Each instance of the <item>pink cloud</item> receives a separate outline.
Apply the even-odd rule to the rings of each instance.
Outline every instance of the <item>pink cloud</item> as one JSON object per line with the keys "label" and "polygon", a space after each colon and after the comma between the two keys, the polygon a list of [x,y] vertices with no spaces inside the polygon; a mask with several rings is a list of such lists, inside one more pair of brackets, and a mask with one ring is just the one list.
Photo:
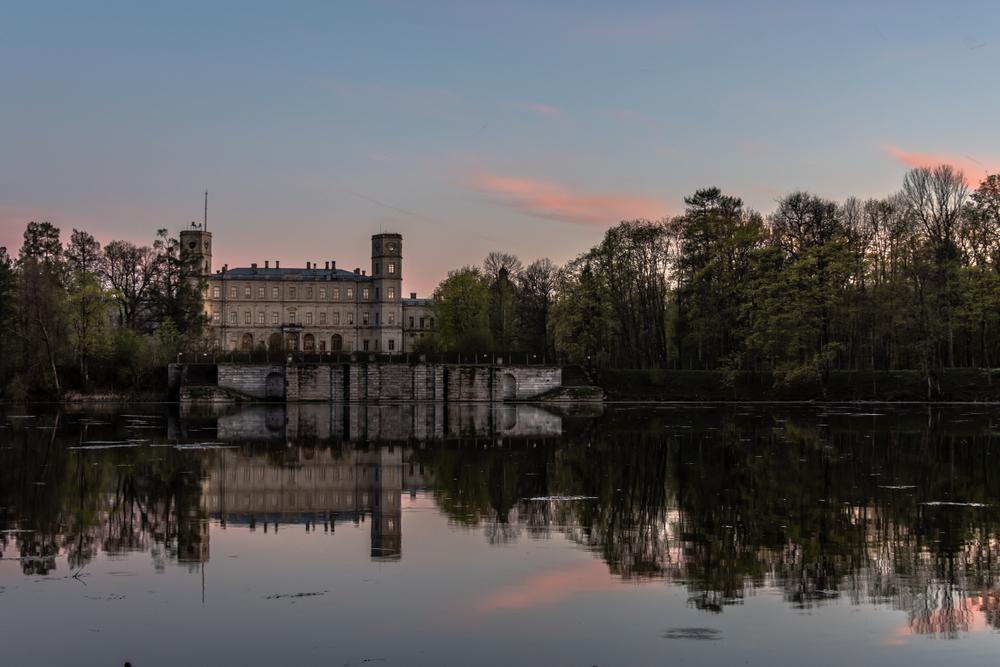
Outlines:
{"label": "pink cloud", "polygon": [[540,115],[550,117],[563,116],[563,111],[556,107],[541,103],[524,103],[519,105],[519,109]]}
{"label": "pink cloud", "polygon": [[594,194],[575,191],[565,186],[544,180],[521,177],[510,177],[485,172],[481,172],[468,179],[467,186],[488,196],[496,202],[532,216],[585,225],[609,225],[625,219],[657,219],[667,214],[667,205],[661,200],[649,197],[618,194]]}
{"label": "pink cloud", "polygon": [[488,613],[500,611],[526,609],[557,604],[579,593],[608,591],[621,588],[621,581],[609,574],[606,566],[601,561],[589,560],[571,566],[531,576],[482,598],[473,605],[473,609],[480,613]]}
{"label": "pink cloud", "polygon": [[902,164],[914,168],[929,168],[943,164],[947,164],[962,171],[966,178],[967,184],[971,187],[976,187],[985,175],[1000,172],[1000,165],[985,163],[966,155],[953,155],[937,153],[917,153],[908,151],[891,144],[884,144],[882,149]]}

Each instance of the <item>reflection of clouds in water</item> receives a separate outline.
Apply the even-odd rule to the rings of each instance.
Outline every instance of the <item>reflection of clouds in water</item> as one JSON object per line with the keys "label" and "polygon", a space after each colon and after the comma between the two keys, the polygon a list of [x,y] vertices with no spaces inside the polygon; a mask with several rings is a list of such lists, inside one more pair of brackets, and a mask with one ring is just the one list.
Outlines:
{"label": "reflection of clouds in water", "polygon": [[472,604],[473,611],[484,613],[528,609],[557,605],[581,593],[610,591],[618,589],[623,585],[621,579],[610,574],[604,564],[595,560],[588,560],[536,574],[526,576],[486,595]]}
{"label": "reflection of clouds in water", "polygon": [[[25,429],[8,438],[18,446],[0,453],[0,505],[11,508],[18,521],[0,525],[0,542],[29,574],[46,574],[64,554],[75,568],[104,553],[149,552],[158,570],[171,561],[194,567],[208,559],[208,522],[246,523],[250,529],[305,521],[305,531],[335,532],[334,522],[352,521],[371,531],[371,558],[402,557],[402,532],[420,530],[402,511],[443,512],[454,529],[473,527],[487,544],[504,545],[562,535],[589,551],[589,560],[553,570],[534,571],[468,604],[482,613],[564,604],[582,593],[612,591],[624,580],[638,584],[668,580],[686,588],[690,606],[715,613],[748,601],[756,589],[776,589],[791,608],[806,610],[835,601],[897,609],[907,621],[884,641],[897,642],[909,635],[947,637],[1000,624],[996,592],[1000,486],[982,470],[997,414],[969,415],[970,421],[945,420],[936,409],[894,413],[870,421],[827,410],[719,408],[612,411],[600,420],[560,419],[558,431],[549,427],[552,413],[492,413],[481,406],[441,423],[458,436],[380,445],[312,437],[343,427],[350,434],[352,417],[329,406],[281,413],[281,438],[271,442],[233,440],[220,452],[200,433],[228,419],[235,433],[268,425],[266,409],[186,419],[168,426],[205,450],[185,451],[150,445],[89,453],[68,450],[83,443],[129,444],[105,414],[106,427],[91,422],[87,437],[74,437],[82,421],[74,422],[61,448],[34,446],[49,435]],[[403,417],[438,414],[370,407],[362,423],[371,433],[424,434]],[[497,427],[527,429],[528,438],[496,437]],[[409,496],[415,489],[433,489],[433,505]],[[46,483],[26,492],[17,475]],[[289,440],[284,417],[295,419],[291,432],[310,435]]]}
{"label": "reflection of clouds in water", "polygon": [[907,637],[916,636],[934,637],[944,639],[958,639],[962,633],[990,631],[1000,627],[1000,591],[991,591],[985,594],[967,593],[945,584],[929,583],[923,595],[915,596],[906,621],[893,628],[884,640],[885,645],[896,646],[904,644]]}
{"label": "reflection of clouds in water", "polygon": [[[481,517],[505,516],[507,523],[541,527],[538,533],[561,532],[601,557],[610,572],[635,581],[663,578],[687,587],[691,606],[714,613],[745,602],[755,589],[777,589],[794,609],[810,609],[836,600],[891,608],[906,613],[908,633],[948,637],[989,624],[998,627],[993,594],[981,593],[997,574],[997,523],[988,503],[963,498],[995,497],[999,491],[982,473],[981,460],[989,445],[990,422],[962,426],[963,449],[955,451],[936,411],[881,417],[878,424],[857,425],[856,415],[825,412],[821,417],[807,412],[773,420],[773,427],[737,425],[729,417],[700,423],[686,414],[682,435],[663,441],[664,425],[652,422],[642,429],[619,422],[590,438],[588,448],[556,447],[557,467],[544,455],[540,464],[547,474],[540,484],[548,497],[598,495],[593,503],[533,502],[495,496],[478,508]],[[485,473],[487,489],[504,479],[524,479],[525,452],[508,452],[502,466],[487,454],[466,462]],[[466,522],[476,511],[466,490],[462,513]],[[504,601],[536,600],[517,588]],[[957,599],[941,595],[943,587]],[[958,494],[963,500],[941,500]]]}

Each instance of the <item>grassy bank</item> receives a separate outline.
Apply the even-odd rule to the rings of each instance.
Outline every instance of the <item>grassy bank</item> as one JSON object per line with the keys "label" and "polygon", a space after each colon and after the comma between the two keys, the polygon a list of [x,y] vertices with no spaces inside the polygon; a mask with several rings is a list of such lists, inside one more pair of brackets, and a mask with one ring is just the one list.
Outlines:
{"label": "grassy bank", "polygon": [[[928,400],[928,383],[921,371],[832,371],[825,387],[815,383],[780,383],[769,373],[739,373],[731,375],[718,371],[642,370],[619,369],[600,371],[597,383],[604,389],[609,400],[661,400],[694,401],[766,400],[921,401]],[[940,372],[935,379],[931,400],[952,401],[1000,401],[1000,371],[968,369],[950,369]]]}

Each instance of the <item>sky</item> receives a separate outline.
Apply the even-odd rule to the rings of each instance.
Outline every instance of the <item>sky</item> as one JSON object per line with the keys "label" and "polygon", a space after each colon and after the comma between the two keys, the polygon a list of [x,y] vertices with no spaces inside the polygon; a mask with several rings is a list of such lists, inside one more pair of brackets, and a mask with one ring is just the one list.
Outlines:
{"label": "sky", "polygon": [[713,184],[766,214],[782,194],[801,189],[834,199],[888,195],[898,189],[908,168],[945,161],[963,168],[971,183],[1000,166],[1000,91],[993,64],[1000,55],[1000,2],[765,1],[703,2],[382,1],[344,2],[4,2],[0,2],[0,244],[15,253],[28,220],[50,220],[64,231],[86,229],[103,241],[119,238],[149,244],[159,227],[175,231],[202,216],[203,192],[208,189],[216,267],[278,259],[289,267],[336,258],[342,267],[367,267],[371,234],[389,230],[404,234],[405,289],[427,295],[450,268],[477,263],[492,249],[513,252],[526,262],[547,256],[560,264],[587,250],[619,219],[658,218],[683,212],[683,197]]}

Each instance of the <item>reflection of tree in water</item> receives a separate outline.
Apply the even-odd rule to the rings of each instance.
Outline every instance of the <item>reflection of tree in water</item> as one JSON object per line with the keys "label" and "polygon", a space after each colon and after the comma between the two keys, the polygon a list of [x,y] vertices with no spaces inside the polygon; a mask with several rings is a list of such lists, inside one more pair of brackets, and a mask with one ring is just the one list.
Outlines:
{"label": "reflection of tree in water", "polygon": [[530,506],[520,505],[523,498],[544,494],[547,480],[544,474],[552,451],[547,448],[461,442],[444,445],[439,449],[422,453],[434,467],[434,474],[439,483],[435,490],[435,499],[455,524],[470,527],[482,526],[490,544],[509,543],[519,537],[522,526],[533,536],[545,531],[544,518],[536,515]]}
{"label": "reflection of tree in water", "polygon": [[[612,572],[626,578],[663,577],[687,586],[694,606],[718,612],[761,586],[779,587],[788,603],[803,610],[833,599],[888,606],[907,612],[912,632],[952,638],[978,620],[1000,628],[1000,591],[997,587],[998,508],[925,504],[941,500],[997,505],[1000,485],[989,473],[992,426],[988,416],[961,420],[936,410],[876,419],[837,414],[792,413],[778,420],[761,411],[740,415],[738,407],[666,419],[648,415],[640,427],[632,414],[608,416],[588,442],[506,443],[503,449],[429,450],[422,454],[435,469],[438,502],[454,521],[469,525],[487,524],[490,542],[516,538],[520,527],[537,537],[556,529],[601,555]],[[533,502],[526,497],[551,496],[595,496],[597,500]]]}
{"label": "reflection of tree in water", "polygon": [[[667,450],[640,433],[629,433],[614,443],[602,439],[582,448],[578,447],[561,453],[557,459],[563,464],[555,472],[552,486],[557,494],[584,498],[579,501],[564,502],[558,500],[549,502],[555,523],[569,527],[570,538],[601,554],[613,573],[626,577],[660,576],[670,557],[670,551],[666,548],[667,498]],[[593,495],[598,501],[586,500]]]}
{"label": "reflection of tree in water", "polygon": [[112,492],[109,496],[102,545],[103,550],[111,554],[116,554],[134,551],[151,551],[158,570],[163,568],[165,559],[193,563],[202,562],[204,522],[199,506],[198,470],[178,470],[176,456],[172,464],[162,465],[166,462],[138,462],[126,468],[118,468]]}
{"label": "reflection of tree in water", "polygon": [[64,552],[71,570],[82,568],[101,550],[112,555],[139,550],[151,550],[158,569],[163,567],[165,559],[200,561],[206,548],[204,522],[199,510],[200,457],[186,452],[184,456],[169,449],[133,448],[88,452],[68,450],[67,445],[76,444],[81,435],[68,432],[58,416],[47,421],[53,428],[23,427],[6,432],[10,448],[0,451],[0,505],[4,506],[3,525],[17,525],[20,532],[3,533],[3,549],[6,553],[14,535],[24,574],[46,574],[55,569],[57,556]]}
{"label": "reflection of tree in water", "polygon": [[[612,573],[627,579],[662,578],[686,586],[693,606],[718,612],[764,586],[779,588],[789,604],[806,610],[832,599],[891,607],[906,612],[911,632],[948,638],[982,624],[1000,628],[1000,594],[997,559],[1000,534],[1000,481],[991,474],[993,428],[988,415],[961,419],[940,409],[867,420],[845,415],[721,408],[705,412],[612,412],[591,431],[563,439],[442,442],[416,452],[414,461],[430,468],[438,504],[454,524],[482,530],[491,545],[561,534],[599,555]],[[88,452],[66,450],[82,436],[61,422],[58,429],[18,426],[4,432],[4,449],[0,449],[0,529],[30,529],[36,532],[0,533],[0,549],[16,550],[26,574],[48,574],[63,552],[74,570],[88,564],[100,550],[112,554],[149,549],[159,569],[169,560],[198,564],[207,557],[206,519],[200,510],[201,478],[213,454],[147,447]],[[287,447],[268,448],[267,461],[278,467],[298,464]],[[926,504],[941,501],[979,503],[986,507]],[[123,439],[114,428],[102,437]]]}

